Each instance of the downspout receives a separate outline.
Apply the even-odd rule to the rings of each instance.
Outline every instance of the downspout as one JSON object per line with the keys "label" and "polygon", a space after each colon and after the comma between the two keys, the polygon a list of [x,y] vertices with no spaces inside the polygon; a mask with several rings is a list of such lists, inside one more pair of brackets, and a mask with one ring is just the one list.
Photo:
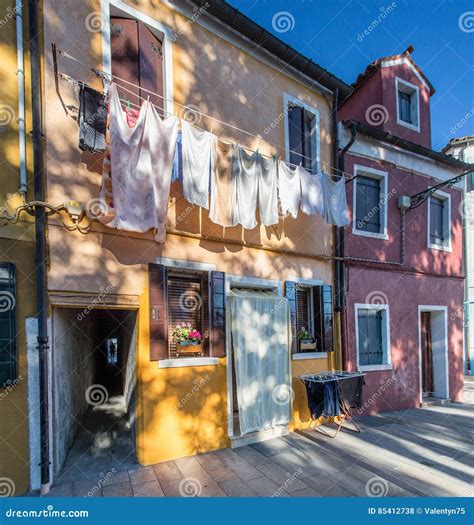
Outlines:
{"label": "downspout", "polygon": [[[46,279],[46,250],[45,227],[46,217],[44,208],[37,206],[35,210],[35,255],[36,277],[38,322],[37,346],[39,355],[40,420],[41,465],[41,493],[45,494],[49,492],[50,479],[49,474],[50,469],[48,395],[48,349]],[[39,46],[38,7],[38,0],[28,0],[28,9],[30,41],[32,100],[32,117],[33,167],[34,195],[36,201],[44,201],[44,182],[43,169],[44,165],[41,102],[41,63]]]}
{"label": "downspout", "polygon": [[20,173],[20,187],[19,191],[25,199],[27,188],[26,157],[26,144],[25,121],[25,102],[24,71],[24,56],[23,33],[23,0],[16,0],[16,22],[17,44],[17,65],[18,87],[18,117],[19,139]]}
{"label": "downspout", "polygon": [[[345,255],[344,234],[344,228],[339,226],[336,230],[336,237],[335,254],[338,259],[336,261],[336,311],[340,312],[341,324],[341,368],[347,369],[347,344],[345,330],[345,307],[346,301],[345,278],[345,268],[344,259]],[[356,140],[357,128],[357,123],[351,123],[350,128],[351,138],[341,151],[339,157],[339,168],[342,174],[345,172],[345,156],[347,152]]]}

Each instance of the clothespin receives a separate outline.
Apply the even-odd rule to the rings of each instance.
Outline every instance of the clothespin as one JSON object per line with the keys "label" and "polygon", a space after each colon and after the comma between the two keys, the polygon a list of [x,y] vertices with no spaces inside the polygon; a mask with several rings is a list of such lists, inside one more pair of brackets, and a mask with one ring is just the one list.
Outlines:
{"label": "clothespin", "polygon": [[129,98],[127,104],[127,108],[130,112],[131,107],[131,103]]}

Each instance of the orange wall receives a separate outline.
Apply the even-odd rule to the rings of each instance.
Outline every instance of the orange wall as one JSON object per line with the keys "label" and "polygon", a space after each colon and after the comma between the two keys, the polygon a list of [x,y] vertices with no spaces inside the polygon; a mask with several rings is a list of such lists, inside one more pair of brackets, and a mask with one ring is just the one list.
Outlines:
{"label": "orange wall", "polygon": [[[146,464],[228,446],[227,427],[226,360],[222,358],[217,366],[189,368],[159,369],[157,363],[149,361],[147,265],[159,256],[215,264],[217,270],[234,274],[281,280],[294,276],[319,279],[331,284],[333,278],[332,263],[311,256],[332,253],[332,229],[320,218],[304,216],[282,220],[275,229],[259,227],[247,232],[238,227],[224,230],[209,221],[206,210],[191,207],[173,190],[168,217],[168,227],[200,235],[246,241],[273,248],[280,253],[169,234],[164,245],[155,244],[151,234],[133,234],[111,230],[96,224],[88,235],[67,232],[56,222],[50,221],[49,234],[50,257],[49,290],[97,292],[112,285],[111,293],[140,295],[138,359],[137,447],[140,461]],[[276,152],[266,140],[284,149],[283,98],[284,91],[320,110],[322,162],[330,165],[330,102],[318,93],[203,29],[198,23],[188,24],[187,19],[164,4],[139,1],[129,4],[170,27],[178,36],[173,44],[174,102],[197,106],[201,111],[258,135],[261,141],[202,117],[198,124],[224,138],[266,153]],[[98,16],[101,3],[97,0],[80,3],[74,1],[45,0],[45,91],[48,170],[48,201],[56,204],[70,198],[85,203],[98,197],[100,182],[100,160],[78,150],[78,129],[73,108],[79,107],[73,87],[60,79],[60,96],[55,89],[50,48],[52,42],[92,66],[102,67],[101,33],[87,31],[85,21],[88,16]],[[88,69],[70,60],[60,58],[60,70],[101,89],[100,82]],[[307,424],[308,418],[300,384],[296,383],[295,425]],[[294,363],[294,374],[304,368],[311,372],[329,367],[326,359]],[[296,256],[293,252],[304,252],[310,256]],[[179,408],[180,400],[187,398],[186,404]],[[181,116],[182,110],[175,104],[175,111]],[[266,133],[272,122],[277,124]],[[196,393],[196,382],[201,385]]]}

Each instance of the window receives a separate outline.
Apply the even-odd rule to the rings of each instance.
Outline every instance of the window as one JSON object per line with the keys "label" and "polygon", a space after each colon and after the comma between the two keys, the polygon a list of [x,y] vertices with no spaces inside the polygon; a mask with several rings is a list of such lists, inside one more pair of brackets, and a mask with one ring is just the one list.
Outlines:
{"label": "window", "polygon": [[353,233],[359,235],[384,239],[388,239],[387,228],[387,173],[367,167],[355,165],[354,170],[355,176],[353,190]]}
{"label": "window", "polygon": [[209,265],[184,261],[175,261],[176,266],[168,266],[164,264],[149,264],[148,276],[149,280],[150,340],[150,361],[160,361],[159,367],[211,365],[217,364],[217,358],[226,356],[225,277],[225,273],[206,269]]}
{"label": "window", "polygon": [[[147,98],[160,109],[164,110],[163,61],[163,50],[162,39],[145,24],[141,21],[120,16],[112,16],[110,25],[111,67],[112,74],[117,77],[116,82],[120,98],[133,104],[134,108],[141,106],[141,100]],[[149,91],[158,94],[153,95]]]}
{"label": "window", "polygon": [[9,385],[17,379],[17,348],[16,315],[16,273],[15,266],[10,263],[0,263],[0,387],[4,387]]}
{"label": "window", "polygon": [[397,123],[416,131],[419,131],[419,91],[418,87],[410,83],[397,78],[396,83],[397,111]]}
{"label": "window", "polygon": [[387,369],[391,367],[389,331],[388,305],[373,305],[355,304],[356,326],[357,358],[358,370],[368,370]]}
{"label": "window", "polygon": [[106,341],[106,345],[107,355],[106,357],[107,365],[113,366],[118,364],[118,344],[119,346],[118,338],[108,338]]}
{"label": "window", "polygon": [[451,235],[450,206],[450,198],[448,193],[437,192],[430,196],[428,204],[428,248],[451,251]]}
{"label": "window", "polygon": [[181,348],[172,335],[178,325],[186,324],[187,328],[197,331],[201,336],[205,333],[204,318],[205,307],[203,306],[204,285],[207,285],[207,281],[203,282],[202,276],[198,275],[189,275],[170,272],[168,280],[168,310],[169,358],[182,357],[189,357],[193,355],[204,355],[202,346],[196,344],[185,346]]}
{"label": "window", "polygon": [[287,161],[295,165],[302,166],[310,171],[317,172],[319,169],[319,152],[320,148],[319,139],[319,112],[315,109],[288,95],[285,95],[284,100],[285,106],[284,110],[286,127],[285,131],[286,141]]}
{"label": "window", "polygon": [[[333,350],[333,316],[332,287],[328,285],[319,285],[315,286],[292,281],[285,281],[285,294],[289,304],[291,316],[292,338],[292,354],[311,354],[315,352],[329,352]],[[302,333],[303,329],[306,335]]]}

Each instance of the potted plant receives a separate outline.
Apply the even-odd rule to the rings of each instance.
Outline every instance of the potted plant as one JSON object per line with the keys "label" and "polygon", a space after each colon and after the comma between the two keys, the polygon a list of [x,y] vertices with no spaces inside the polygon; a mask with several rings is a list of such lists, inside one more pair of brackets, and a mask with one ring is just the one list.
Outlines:
{"label": "potted plant", "polygon": [[172,336],[176,346],[177,355],[184,355],[195,354],[202,355],[203,351],[202,340],[202,336],[200,332],[192,327],[191,323],[183,322],[177,324],[173,332]]}
{"label": "potted plant", "polygon": [[316,351],[316,341],[315,339],[305,327],[302,327],[299,332],[298,336],[300,348],[300,350],[311,350]]}

